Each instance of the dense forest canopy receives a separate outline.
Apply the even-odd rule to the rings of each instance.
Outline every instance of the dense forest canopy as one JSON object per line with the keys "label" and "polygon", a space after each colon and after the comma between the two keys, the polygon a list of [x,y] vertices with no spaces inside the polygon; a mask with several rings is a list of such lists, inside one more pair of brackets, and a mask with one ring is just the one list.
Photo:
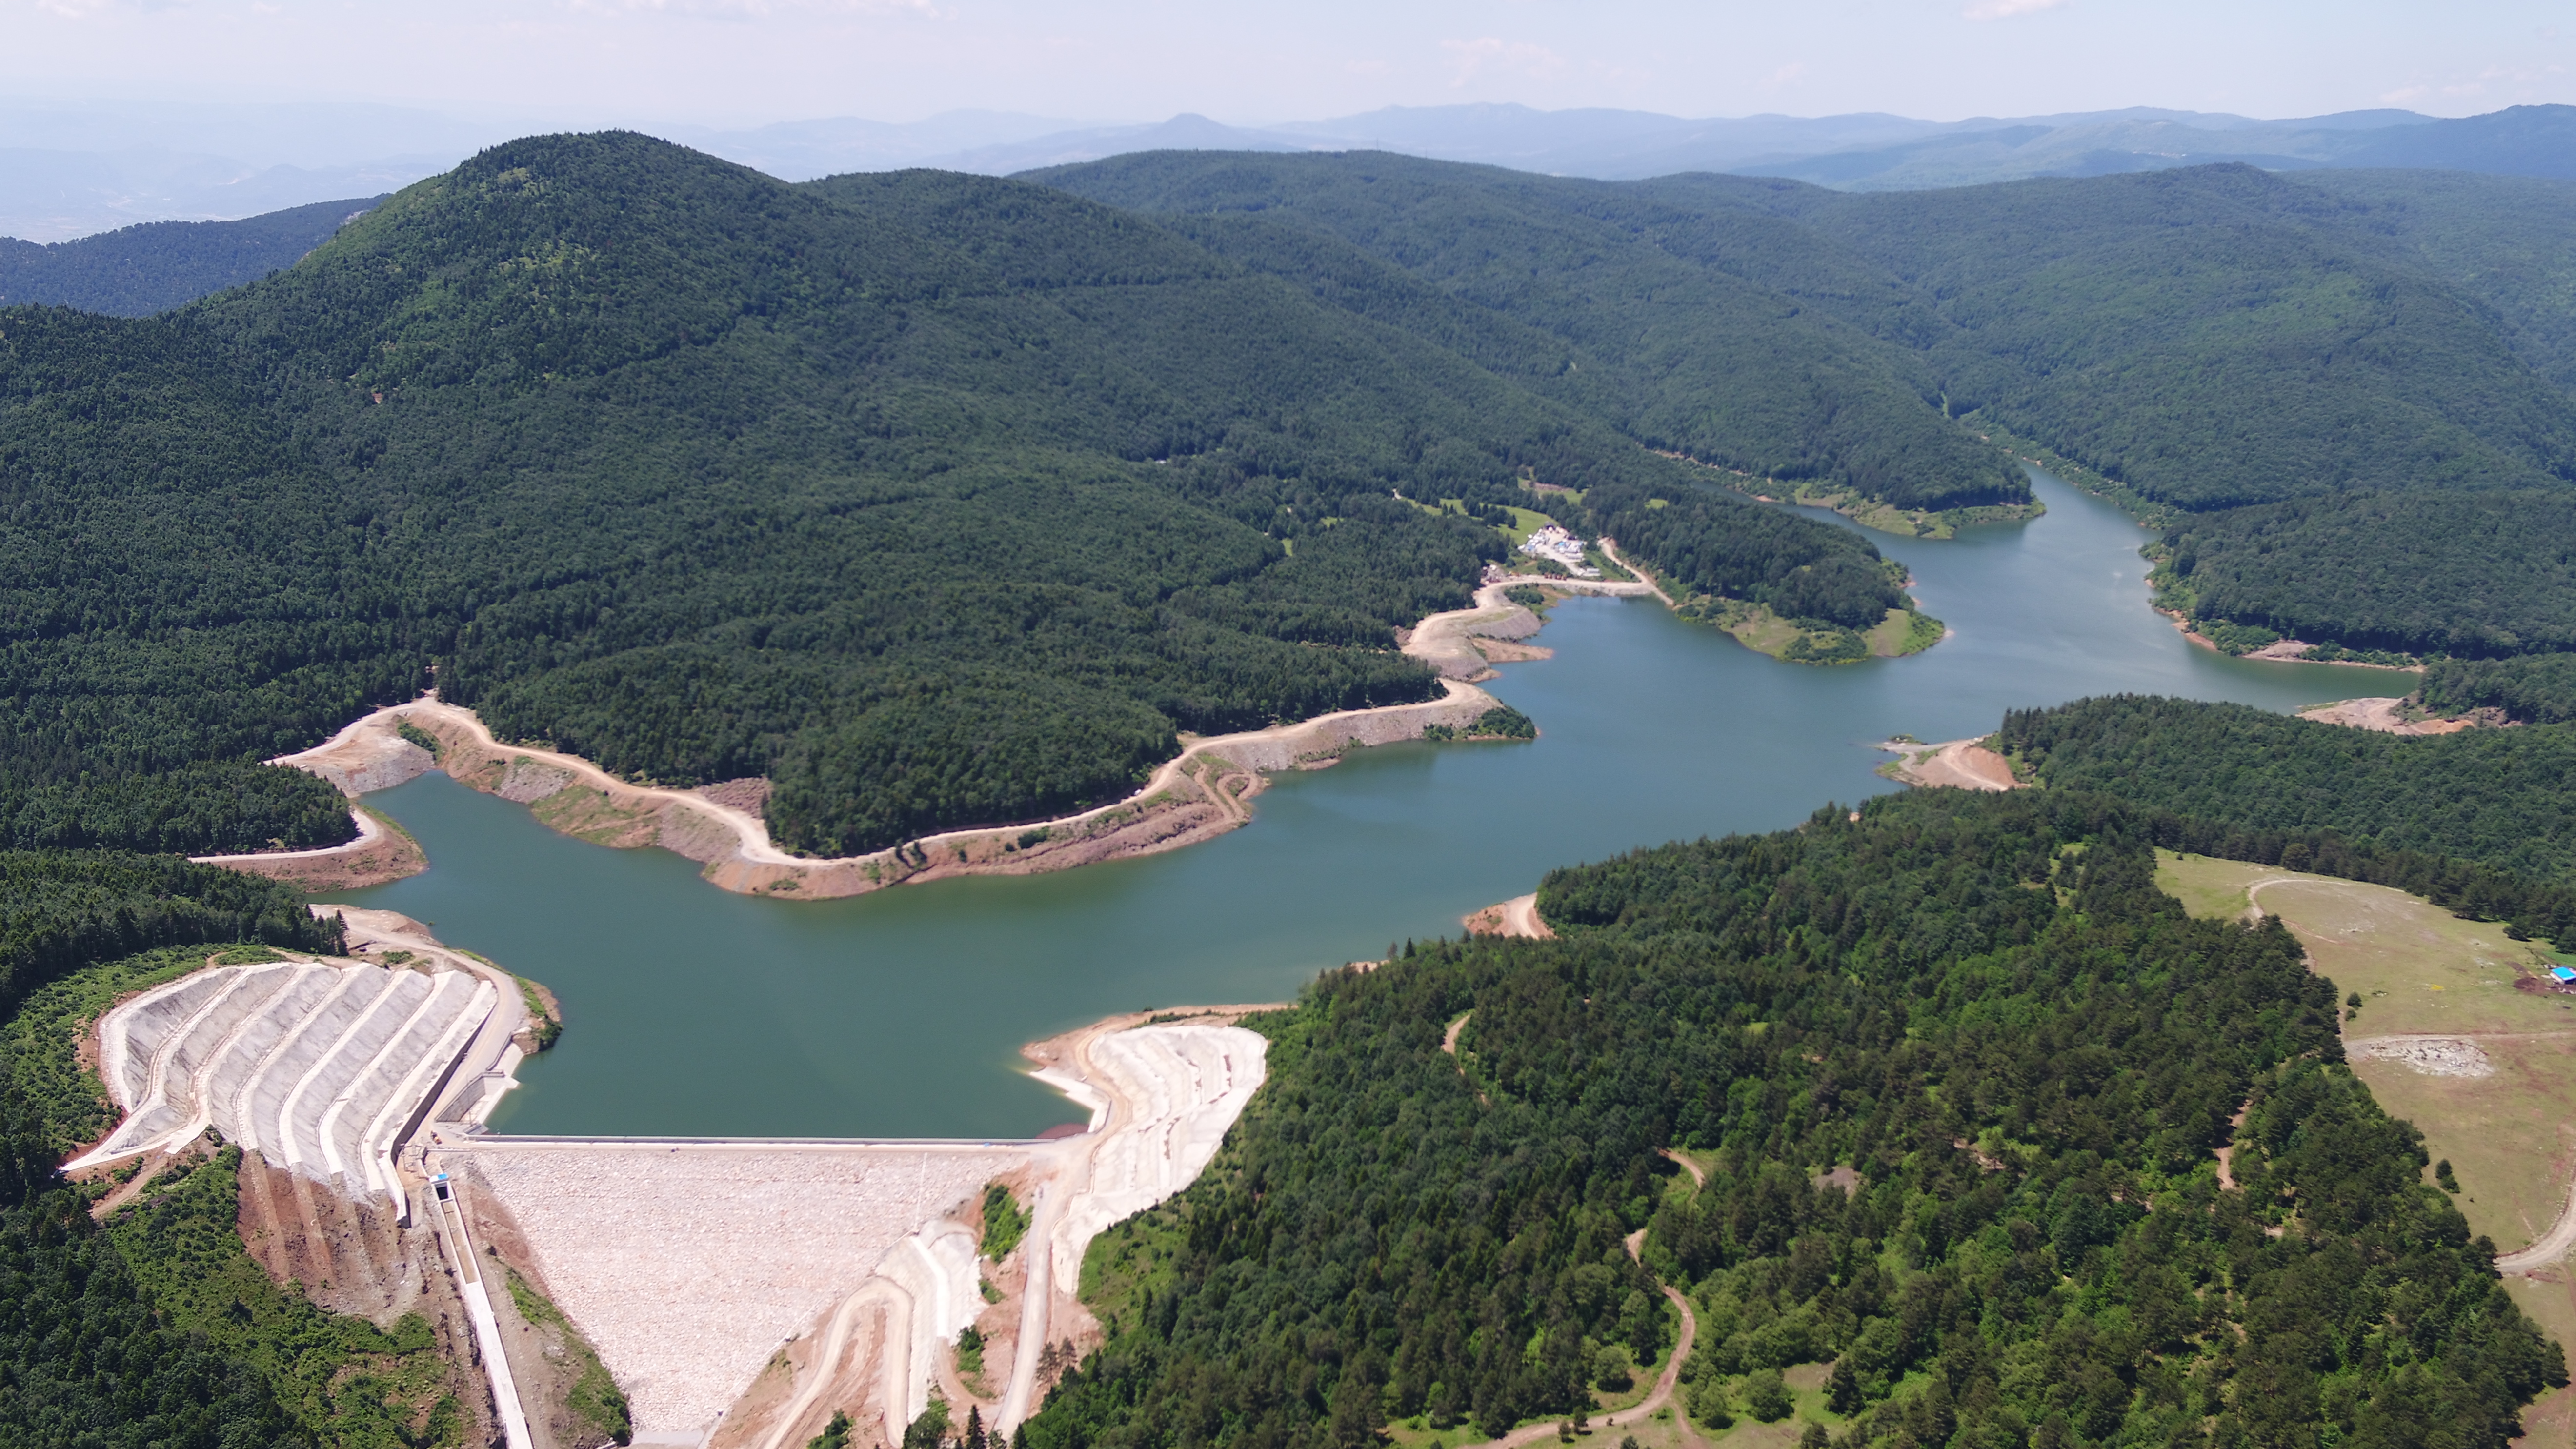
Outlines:
{"label": "dense forest canopy", "polygon": [[2338,226],[2379,236],[2405,258],[2490,308],[2504,323],[2506,335],[2529,364],[2564,390],[2576,394],[2576,181],[2445,171],[2327,170],[2292,174],[2288,179],[2336,199]]}
{"label": "dense forest canopy", "polygon": [[322,202],[233,221],[145,223],[70,241],[43,245],[0,237],[0,306],[46,304],[123,317],[144,317],[291,266],[355,215],[384,199]]}
{"label": "dense forest canopy", "polygon": [[319,920],[306,910],[294,889],[264,879],[171,857],[94,851],[0,852],[0,1015],[12,1011],[27,992],[79,966],[156,947],[193,943],[258,942],[307,950],[338,950],[344,939],[338,919]]}
{"label": "dense forest canopy", "polygon": [[[2203,582],[2173,600],[2229,639],[2286,633],[2352,651],[2485,653],[2568,647],[2555,498],[2576,497],[2576,185],[2519,178],[2377,171],[2283,177],[2236,165],[1902,193],[1843,193],[1783,180],[1693,175],[1638,182],[1585,182],[1365,153],[1326,156],[1164,152],[1032,173],[1049,184],[1158,216],[1170,230],[1352,312],[1435,341],[1648,444],[1751,474],[1852,490],[1907,507],[1943,508],[2023,497],[1975,440],[1996,424],[2104,477],[2136,504],[2184,514]],[[2549,516],[2493,554],[2476,541],[2498,519],[2537,509]]]}
{"label": "dense forest canopy", "polygon": [[1525,478],[1687,502],[1697,531],[1675,546],[1742,595],[1866,624],[1900,601],[1863,538],[1747,505],[1574,410],[1419,337],[1335,307],[1135,217],[1027,184],[920,171],[794,187],[645,137],[546,137],[495,149],[368,212],[295,267],[165,317],[129,322],[33,308],[0,313],[0,678],[0,821],[18,842],[209,850],[346,838],[319,787],[259,784],[251,761],[313,743],[365,708],[436,686],[511,738],[548,740],[630,776],[683,784],[768,774],[772,831],[797,850],[869,850],[947,826],[1041,817],[1122,794],[1174,748],[1174,737],[1429,696],[1437,681],[1394,650],[1391,629],[1462,604],[1502,534],[1407,500],[1529,503]]}
{"label": "dense forest canopy", "polygon": [[2164,535],[2165,560],[2156,577],[2168,604],[2204,621],[2224,620],[2315,643],[2416,655],[2493,656],[2576,649],[2576,489],[2343,494],[2230,510],[2178,520]]}
{"label": "dense forest canopy", "polygon": [[2436,713],[2452,717],[2487,708],[2500,711],[2508,722],[2524,724],[2576,724],[2576,655],[2556,654],[2497,660],[2445,660],[2427,667],[2415,696],[2423,706]]}
{"label": "dense forest canopy", "polygon": [[[2480,191],[2382,181],[2398,199],[2374,207],[2239,165],[1905,193],[1844,194],[1794,182],[1697,175],[1638,182],[1584,182],[1366,153],[1312,157],[1166,151],[1032,174],[1055,186],[1172,218],[1171,225],[1366,314],[1435,331],[1462,325],[1419,292],[1527,325],[1488,345],[1525,354],[1524,374],[1564,373],[1554,392],[1653,442],[1781,476],[1831,476],[1905,503],[1970,491],[1962,455],[1917,443],[1922,421],[1980,409],[2151,499],[2194,510],[2362,488],[2521,485],[2576,479],[2576,400],[2540,373],[2566,366],[2553,184],[2494,179],[2525,202],[2510,221],[2455,240],[2425,218],[2477,207]],[[1827,380],[1836,419],[1902,455],[1916,499],[1868,486],[1865,453],[1788,426],[1787,388]],[[2485,262],[2513,239],[2527,251],[2519,280],[2495,281]],[[1336,239],[1418,282],[1410,290],[1342,258]],[[2388,235],[2402,210],[2425,242],[2402,244]]]}
{"label": "dense forest canopy", "polygon": [[[1086,1270],[1112,1335],[1027,1426],[1032,1446],[1361,1445],[1393,1415],[1494,1432],[1587,1403],[1589,1385],[1672,1348],[1656,1286],[1687,1290],[1701,1329],[1685,1374],[1692,1412],[1713,1423],[1769,1370],[1832,1359],[1839,1443],[1970,1445],[2218,1443],[2501,1446],[2518,1431],[2517,1408],[2566,1374],[2561,1353],[2517,1311],[2447,1196],[2424,1181],[2420,1141],[2341,1066],[2333,993],[2282,927],[2194,920],[2153,887],[2154,856],[2134,811],[2097,796],[1940,791],[1827,810],[1792,832],[1665,847],[1548,876],[1539,898],[1559,940],[1444,942],[1320,982],[1296,1009],[1255,1023],[1273,1038],[1270,1079],[1207,1174],[1173,1203],[1101,1239]],[[2219,1187],[2212,1155],[2241,1105],[2236,1190]],[[1660,1152],[1690,1151],[1709,1171],[1696,1190]],[[1849,1191],[1820,1179],[1836,1165],[1858,1170]],[[1642,1264],[1621,1243],[1645,1228]],[[1466,1013],[1455,1056],[1440,1044]]]}
{"label": "dense forest canopy", "polygon": [[2248,706],[2130,695],[2081,700],[2050,709],[2009,712],[2000,731],[2000,745],[2051,787],[2107,793],[2177,815],[2284,835],[2326,832],[2356,846],[2433,855],[2488,865],[2540,881],[2567,883],[2576,872],[2576,728],[2553,724],[2412,738],[2283,716]]}
{"label": "dense forest canopy", "polygon": [[1924,192],[1853,195],[1741,178],[1687,177],[1637,184],[1653,194],[1708,206],[1755,205],[1798,222],[1885,269],[1928,300],[1937,322],[1921,344],[1955,410],[1981,410],[2149,499],[2194,511],[2348,490],[2507,486],[2576,481],[2576,398],[2533,369],[2490,305],[2425,258],[2382,237],[2363,208],[2246,165]]}
{"label": "dense forest canopy", "polygon": [[[1375,153],[1317,156],[1160,152],[1035,173],[1033,179],[1123,207],[1171,216],[1173,229],[1354,313],[1452,342],[1487,366],[1597,417],[1646,444],[1740,471],[1847,487],[1902,507],[1934,509],[2028,501],[2027,483],[2006,458],[1949,425],[1936,378],[1918,353],[1891,339],[1930,322],[1919,297],[1879,269],[1805,229],[1738,207],[1677,207],[1631,185],[1575,181]],[[1851,299],[1858,325],[1809,299],[1820,291]]]}

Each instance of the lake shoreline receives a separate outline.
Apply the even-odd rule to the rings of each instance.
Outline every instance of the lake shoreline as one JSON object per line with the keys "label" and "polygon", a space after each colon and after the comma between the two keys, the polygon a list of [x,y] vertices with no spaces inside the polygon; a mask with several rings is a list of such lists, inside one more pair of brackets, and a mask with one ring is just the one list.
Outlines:
{"label": "lake shoreline", "polygon": [[1443,693],[1436,699],[1330,713],[1294,723],[1206,738],[1182,737],[1184,748],[1131,795],[1110,804],[1052,819],[947,830],[853,857],[801,858],[778,848],[759,813],[738,802],[728,785],[682,789],[632,784],[575,754],[499,741],[474,712],[427,695],[365,714],[320,746],[268,762],[314,772],[351,796],[360,837],[340,846],[308,851],[199,857],[198,861],[325,890],[357,889],[406,878],[429,868],[427,858],[397,826],[389,830],[355,800],[437,770],[478,791],[524,804],[556,832],[616,848],[660,847],[702,864],[702,878],[728,891],[786,899],[833,900],[902,884],[971,875],[1030,875],[1178,849],[1250,824],[1252,800],[1280,770],[1323,768],[1350,749],[1420,739],[1438,729],[1464,735],[1501,702],[1475,685],[1496,673],[1477,640],[1490,630],[1498,658],[1546,657],[1523,643],[1544,621],[1504,596],[1511,587],[1538,586],[1564,593],[1667,598],[1652,584],[1488,574],[1469,608],[1430,615],[1400,637],[1401,650],[1436,670]]}

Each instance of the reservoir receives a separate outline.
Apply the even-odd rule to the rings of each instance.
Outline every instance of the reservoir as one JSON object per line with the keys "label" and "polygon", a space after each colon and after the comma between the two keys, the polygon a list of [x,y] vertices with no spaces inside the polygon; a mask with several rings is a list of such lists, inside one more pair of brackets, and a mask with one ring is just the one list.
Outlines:
{"label": "reservoir", "polygon": [[563,1001],[568,1028],[556,1048],[529,1062],[491,1126],[504,1133],[1018,1137],[1084,1114],[1018,1072],[1017,1047],[1109,1013],[1168,1005],[1288,1000],[1318,972],[1413,939],[1456,934],[1467,911],[1532,890],[1546,869],[1673,840],[1789,827],[1825,803],[1888,791],[1873,744],[1899,731],[1933,741],[1991,732],[2005,710],[2119,691],[2238,701],[2271,709],[2412,688],[2412,678],[2337,666],[2236,661],[2192,645],[2147,605],[2141,529],[2114,508],[2042,474],[2046,517],[1936,541],[1872,537],[1911,569],[1922,606],[1956,634],[1922,656],[1828,669],[1778,663],[1646,600],[1588,599],[1558,604],[1541,638],[1555,658],[1505,666],[1488,688],[1539,723],[1537,742],[1394,746],[1354,751],[1333,769],[1276,776],[1249,827],[1181,851],[1043,876],[968,878],[814,904],[738,896],[701,882],[696,864],[659,850],[615,851],[551,833],[523,808],[431,775],[369,798],[417,837],[432,865],[421,877],[320,899],[397,911],[435,925],[437,936],[549,985]]}

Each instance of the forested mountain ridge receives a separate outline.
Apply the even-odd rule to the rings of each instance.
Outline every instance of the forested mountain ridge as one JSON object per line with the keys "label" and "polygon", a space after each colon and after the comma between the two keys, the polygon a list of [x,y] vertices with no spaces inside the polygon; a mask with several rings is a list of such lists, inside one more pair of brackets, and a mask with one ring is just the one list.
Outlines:
{"label": "forested mountain ridge", "polygon": [[116,316],[145,316],[292,265],[353,216],[384,199],[379,197],[317,203],[233,221],[145,223],[49,246],[0,237],[0,306],[35,304],[63,305]]}
{"label": "forested mountain ridge", "polygon": [[1944,325],[1926,346],[1957,411],[1980,410],[2151,499],[2196,511],[2325,492],[2576,481],[2576,401],[2527,367],[2486,306],[2374,232],[2360,210],[2291,179],[2231,164],[2125,176],[1856,196],[1738,178],[1681,177],[1641,185],[1660,195],[1756,206],[1797,221],[1888,270],[1927,297]]}
{"label": "forested mountain ridge", "polygon": [[[1997,426],[2106,478],[2131,505],[2180,515],[2209,583],[2172,596],[2222,638],[2300,637],[2361,652],[2502,652],[2547,647],[2576,597],[2468,544],[2497,506],[2461,496],[2491,489],[2554,493],[2576,483],[2576,255],[2564,238],[2576,187],[2521,178],[2378,172],[2290,178],[2239,164],[1923,191],[1855,194],[1760,177],[1684,175],[1634,182],[1573,181],[1370,153],[1291,155],[1162,152],[1031,173],[1035,179],[1160,217],[1168,227],[1347,309],[1441,341],[1648,444],[1755,475],[1932,509],[2020,496],[1977,481]],[[2286,540],[2272,517],[2334,520]],[[2554,528],[2514,539],[2518,555],[2546,549]],[[2306,567],[2311,542],[2337,564]]]}
{"label": "forested mountain ridge", "polygon": [[[1996,423],[2110,479],[2134,498],[2195,514],[2192,556],[2226,584],[2173,595],[2224,639],[2290,634],[2365,652],[2495,652],[2556,647],[2478,557],[2408,558],[2476,530],[2475,505],[2416,496],[2483,488],[2560,489],[2576,474],[2576,253],[2566,241],[2576,186],[2526,178],[2414,172],[2263,173],[2241,165],[1861,196],[1772,179],[1689,175],[1626,183],[1579,181],[1395,156],[1148,153],[1040,174],[1047,184],[1136,210],[1044,212],[1026,192],[984,192],[926,171],[838,177],[796,188],[958,252],[969,270],[930,284],[952,301],[981,286],[1082,304],[1082,325],[1101,328],[1119,403],[1050,414],[1047,432],[1137,457],[1200,456],[1209,418],[1285,379],[1302,394],[1305,348],[1193,351],[1191,368],[1124,377],[1173,341],[1164,324],[1109,290],[1201,307],[1265,275],[1374,328],[1371,346],[1430,345],[1440,393],[1467,373],[1521,396],[1470,410],[1505,417],[1538,403],[1554,442],[1514,442],[1519,465],[1590,472],[1613,434],[1802,489],[1930,511],[2027,498],[2017,470],[1952,419]],[[2337,597],[2354,573],[2287,568],[2308,542],[2356,557],[2376,598]],[[1461,455],[1447,447],[1407,458],[1414,497],[1451,492]],[[2287,549],[2278,523],[2235,507],[2285,504],[2299,516],[2341,515]],[[1159,392],[1167,405],[1113,441],[1096,424]],[[1242,337],[1268,324],[1227,302],[1210,315]],[[2523,577],[2518,590],[2552,616],[2575,606]],[[972,224],[955,198],[1010,195]],[[1869,605],[1850,593],[1833,622],[1865,626]],[[1274,428],[1252,467],[1285,467]],[[2378,521],[2396,511],[2439,520],[2414,531]],[[1010,382],[1015,414],[1038,395]],[[839,305],[812,293],[784,306]]]}
{"label": "forested mountain ridge", "polygon": [[2576,181],[2429,171],[2364,170],[2303,173],[2291,178],[2298,185],[2324,194],[2339,203],[2338,226],[2378,236],[2402,257],[2491,308],[2529,364],[2564,390],[2576,393]]}
{"label": "forested mountain ridge", "polygon": [[2151,577],[2164,604],[2207,624],[2222,620],[2240,627],[2216,631],[2229,646],[2259,648],[2280,636],[2396,655],[2480,657],[2576,650],[2576,489],[2344,494],[2261,505],[2179,520],[2164,532],[2161,562]]}
{"label": "forested mountain ridge", "polygon": [[1900,507],[1939,509],[2028,501],[2027,485],[2005,458],[1946,424],[1935,379],[1914,354],[1805,301],[1807,290],[1837,291],[1899,315],[1915,302],[1901,287],[1836,246],[1743,208],[1676,208],[1633,186],[1573,181],[1375,153],[1305,156],[1161,152],[1030,174],[1032,179],[1135,210],[1169,215],[1184,233],[1362,314],[1408,323],[1424,310],[1414,290],[1342,256],[1350,247],[1464,307],[1518,324],[1486,340],[1478,358],[1595,414],[1644,443],[1745,472],[1849,488]]}
{"label": "forested mountain ridge", "polygon": [[[1441,942],[1320,981],[1296,1009],[1256,1023],[1273,1038],[1270,1078],[1207,1173],[1174,1202],[1096,1242],[1084,1283],[1111,1336],[1026,1427],[1035,1447],[1364,1444],[1391,1418],[1492,1436],[1526,1417],[1563,1417],[1672,1343],[1652,1300],[1659,1279],[1690,1293],[1700,1344],[1683,1371],[1689,1412],[1712,1429],[1760,1407],[1781,1367],[1833,1361],[1825,1420],[1852,1445],[2315,1444],[2500,1446],[2519,1431],[2518,1406],[2566,1376],[2562,1354],[2520,1314],[2446,1195],[2424,1182],[2420,1141],[2340,1065],[2333,992],[2281,926],[2193,920],[2157,889],[2143,815],[2097,796],[1937,791],[1824,810],[1792,832],[1664,847],[1549,875],[1538,898],[1559,939]],[[2241,1105],[2236,1189],[2220,1188],[2212,1155]],[[1707,1167],[1696,1191],[1659,1153],[1669,1146]],[[1823,1180],[1836,1165],[1857,1169],[1852,1189]],[[1645,1228],[1642,1268],[1621,1246]]]}
{"label": "forested mountain ridge", "polygon": [[[2461,288],[2462,267],[2393,241],[2373,209],[2242,165],[1861,196],[1783,181],[1695,174],[1629,183],[1548,178],[1369,153],[1310,156],[1167,152],[1032,173],[1033,178],[1205,230],[1204,217],[1325,231],[1460,298],[1591,349],[1642,377],[1562,393],[1661,446],[1789,453],[1752,397],[1820,367],[1860,368],[1912,394],[1913,412],[1840,377],[1832,394],[1871,408],[1860,423],[1926,476],[1911,486],[1933,493],[1944,454],[1916,442],[1921,423],[1979,409],[2146,496],[2191,510],[2365,487],[2491,486],[2576,479],[2576,401],[2527,367],[2484,299]],[[1681,403],[1712,409],[1696,438],[1670,417]],[[1694,346],[1719,363],[1663,375]],[[1655,316],[1642,341],[1622,335],[1647,306]],[[1750,318],[1757,302],[1790,316]]]}
{"label": "forested mountain ridge", "polygon": [[921,172],[801,188],[635,135],[514,142],[388,200],[287,272],[138,323],[24,309],[0,314],[0,548],[27,563],[0,661],[15,754],[0,765],[0,805],[28,841],[216,849],[331,830],[319,793],[223,814],[120,782],[196,760],[245,761],[313,742],[356,713],[435,683],[508,737],[549,740],[626,775],[680,784],[768,774],[772,833],[789,847],[840,854],[951,826],[1041,817],[1124,793],[1189,730],[1208,732],[1429,695],[1433,676],[1392,649],[1391,628],[1463,603],[1500,533],[1393,497],[1527,502],[1522,476],[1689,504],[1691,556],[1746,596],[1862,626],[1902,602],[1871,546],[1851,533],[1738,503],[1578,414],[1420,339],[1334,308],[1129,216],[1026,184]]}
{"label": "forested mountain ridge", "polygon": [[1924,289],[1949,327],[1928,348],[1955,406],[2037,440],[2152,502],[2183,512],[2168,535],[2170,601],[2222,637],[2256,646],[2282,634],[2362,652],[2491,654],[2566,648],[2576,597],[2565,574],[2563,509],[2576,477],[2576,252],[2566,238],[2576,186],[2513,178],[2380,171],[2277,177],[2239,166],[1866,197],[1732,178],[1675,178],[1650,187],[1754,204],[1813,227]]}

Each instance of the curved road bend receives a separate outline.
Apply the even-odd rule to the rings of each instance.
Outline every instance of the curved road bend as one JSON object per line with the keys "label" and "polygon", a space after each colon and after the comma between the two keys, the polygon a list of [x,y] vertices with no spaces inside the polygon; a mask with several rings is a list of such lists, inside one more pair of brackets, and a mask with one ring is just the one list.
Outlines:
{"label": "curved road bend", "polygon": [[[1681,1315],[1682,1329],[1651,1394],[1635,1405],[1617,1410],[1602,1420],[1604,1427],[1645,1418],[1674,1401],[1680,1371],[1694,1347],[1697,1321],[1684,1295],[1668,1284],[1661,1289]],[[1513,1449],[1555,1437],[1559,1420],[1525,1425],[1482,1445],[1462,1445],[1460,1449]],[[1685,1444],[1700,1443],[1684,1412],[1675,1416]],[[1625,1239],[1632,1258],[1638,1257],[1644,1233],[1642,1229]]]}

